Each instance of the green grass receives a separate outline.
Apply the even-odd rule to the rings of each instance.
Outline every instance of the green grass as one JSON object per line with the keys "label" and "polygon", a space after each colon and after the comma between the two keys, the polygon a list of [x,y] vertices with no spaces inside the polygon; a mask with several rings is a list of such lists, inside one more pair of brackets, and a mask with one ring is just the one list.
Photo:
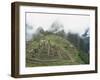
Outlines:
{"label": "green grass", "polygon": [[[73,65],[84,64],[84,60],[80,57],[80,54],[78,50],[67,40],[59,36],[55,35],[51,34],[53,35],[48,34],[50,35],[47,35],[40,37],[36,39],[34,39],[27,44],[26,47],[26,67],[30,67],[45,66],[49,66],[64,65]],[[40,46],[39,46],[41,42],[41,40],[48,41],[46,42],[50,41],[46,46],[45,48],[44,43]],[[48,45],[50,45],[50,48],[49,55],[47,54],[48,52]]]}

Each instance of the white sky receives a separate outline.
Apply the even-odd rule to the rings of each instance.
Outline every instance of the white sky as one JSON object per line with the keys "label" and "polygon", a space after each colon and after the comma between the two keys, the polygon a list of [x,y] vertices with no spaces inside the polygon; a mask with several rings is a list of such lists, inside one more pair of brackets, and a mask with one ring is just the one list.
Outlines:
{"label": "white sky", "polygon": [[64,29],[66,33],[70,31],[76,33],[83,34],[85,30],[89,27],[90,27],[90,16],[76,15],[68,15],[54,14],[45,14],[41,13],[43,14],[39,13],[26,13],[26,22],[27,24],[32,26],[33,28],[33,32],[35,32],[37,28],[41,26],[45,30],[49,29],[51,25],[54,21],[57,21],[61,23],[64,27]]}

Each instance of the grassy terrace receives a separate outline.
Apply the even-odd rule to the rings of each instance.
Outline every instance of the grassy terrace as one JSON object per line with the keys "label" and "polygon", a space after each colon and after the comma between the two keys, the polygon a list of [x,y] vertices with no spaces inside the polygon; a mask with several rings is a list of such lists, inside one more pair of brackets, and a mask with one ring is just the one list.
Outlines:
{"label": "grassy terrace", "polygon": [[41,36],[43,37],[39,37],[36,39],[34,39],[27,44],[26,45],[26,67],[30,67],[41,66],[49,66],[64,65],[71,65],[84,64],[84,61],[80,58],[79,53],[79,52],[68,40],[56,35],[50,34],[46,35]]}

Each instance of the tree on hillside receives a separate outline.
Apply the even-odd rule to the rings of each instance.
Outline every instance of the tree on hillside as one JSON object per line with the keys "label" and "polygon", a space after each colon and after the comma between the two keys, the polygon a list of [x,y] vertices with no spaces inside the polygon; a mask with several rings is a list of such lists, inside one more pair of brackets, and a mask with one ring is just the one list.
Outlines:
{"label": "tree on hillside", "polygon": [[75,34],[70,32],[67,34],[67,38],[75,47],[79,48],[80,40],[80,36],[77,34]]}
{"label": "tree on hillside", "polygon": [[82,35],[82,38],[84,42],[83,46],[84,44],[84,48],[83,51],[87,53],[89,53],[89,46],[90,42],[89,41],[90,37],[89,33],[89,29],[88,27]]}
{"label": "tree on hillside", "polygon": [[66,38],[66,34],[64,30],[60,30],[62,31],[58,31],[56,34],[64,38]]}
{"label": "tree on hillside", "polygon": [[82,35],[82,37],[89,37],[89,29],[88,27]]}

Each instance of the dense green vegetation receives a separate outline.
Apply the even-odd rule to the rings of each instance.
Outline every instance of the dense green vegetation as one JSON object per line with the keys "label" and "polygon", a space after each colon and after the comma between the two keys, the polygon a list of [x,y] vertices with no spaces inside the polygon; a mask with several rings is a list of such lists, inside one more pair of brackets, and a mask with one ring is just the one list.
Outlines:
{"label": "dense green vegetation", "polygon": [[61,65],[71,65],[88,64],[89,62],[89,46],[88,48],[89,44],[89,37],[87,37],[86,32],[82,35],[84,35],[84,38],[80,37],[78,34],[68,33],[66,34],[64,30],[63,31],[63,26],[57,23],[53,23],[51,26],[51,29],[49,30],[44,31],[42,27],[40,27],[37,29],[37,33],[33,35],[33,38],[31,40],[27,41],[26,42],[26,67],[44,66],[48,66]]}

